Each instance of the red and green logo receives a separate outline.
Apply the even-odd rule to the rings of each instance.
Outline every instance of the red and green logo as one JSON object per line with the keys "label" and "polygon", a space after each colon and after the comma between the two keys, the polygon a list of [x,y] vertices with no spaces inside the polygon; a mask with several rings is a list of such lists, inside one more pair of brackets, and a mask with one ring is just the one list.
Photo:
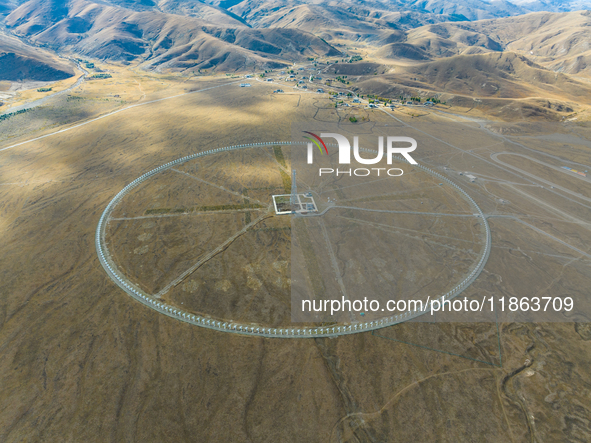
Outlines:
{"label": "red and green logo", "polygon": [[[319,149],[322,154],[323,152],[322,148],[323,146],[325,154],[328,155],[328,151],[326,145],[322,139],[322,138],[315,134],[307,131],[302,131],[313,136],[314,138],[309,137],[305,136],[303,137],[313,142]],[[323,144],[321,148],[320,144]]]}

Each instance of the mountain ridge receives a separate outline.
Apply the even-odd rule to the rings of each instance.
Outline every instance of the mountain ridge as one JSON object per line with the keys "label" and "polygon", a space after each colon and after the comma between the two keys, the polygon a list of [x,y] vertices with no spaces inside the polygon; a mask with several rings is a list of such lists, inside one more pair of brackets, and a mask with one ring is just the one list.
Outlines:
{"label": "mountain ridge", "polygon": [[154,69],[184,70],[188,68],[203,69],[214,68],[231,71],[255,66],[273,68],[285,66],[309,56],[340,54],[337,50],[319,38],[307,32],[290,29],[253,29],[238,22],[231,26],[214,24],[197,18],[151,11],[138,11],[95,3],[84,0],[73,0],[65,2],[32,0],[15,9],[6,19],[6,26],[15,34],[39,44],[61,49],[65,48],[77,53],[103,60],[113,60],[126,62],[147,61],[147,66]]}

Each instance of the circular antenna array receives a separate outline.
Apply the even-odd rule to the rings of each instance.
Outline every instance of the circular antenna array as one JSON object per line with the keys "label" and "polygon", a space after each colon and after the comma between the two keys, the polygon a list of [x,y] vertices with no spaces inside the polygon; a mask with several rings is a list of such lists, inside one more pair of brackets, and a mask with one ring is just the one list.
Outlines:
{"label": "circular antenna array", "polygon": [[[267,337],[288,338],[328,337],[370,331],[410,320],[428,312],[428,305],[421,310],[405,311],[370,319],[357,318],[350,321],[330,324],[297,326],[286,324],[290,301],[289,253],[291,216],[279,217],[271,197],[276,186],[289,193],[291,173],[280,150],[305,143],[285,142],[270,142],[239,145],[209,150],[181,158],[158,167],[133,180],[110,201],[101,216],[97,227],[95,241],[100,262],[110,278],[131,297],[157,312],[194,325],[225,332]],[[465,220],[473,218],[481,230],[483,242],[478,252],[468,256],[471,262],[462,268],[462,277],[443,293],[429,295],[430,299],[449,300],[460,294],[479,276],[490,254],[491,238],[489,225],[480,208],[467,193],[446,177],[422,165],[413,165],[416,171],[428,174],[440,186],[446,186],[469,205],[471,213],[460,215]],[[315,208],[317,217],[340,208],[329,195],[325,208]],[[254,309],[264,314],[264,319],[228,319]],[[185,202],[206,195],[210,199],[189,207],[169,202]],[[438,215],[407,210],[407,216]],[[364,209],[369,211],[402,214],[402,211]],[[216,165],[222,163],[228,166],[230,172],[218,170]],[[266,163],[274,164],[275,170],[264,171]],[[191,278],[199,271],[204,275],[199,281]],[[234,282],[230,277],[233,272],[241,275]],[[238,154],[244,155],[239,161],[231,156]],[[346,207],[350,212],[360,208]]]}

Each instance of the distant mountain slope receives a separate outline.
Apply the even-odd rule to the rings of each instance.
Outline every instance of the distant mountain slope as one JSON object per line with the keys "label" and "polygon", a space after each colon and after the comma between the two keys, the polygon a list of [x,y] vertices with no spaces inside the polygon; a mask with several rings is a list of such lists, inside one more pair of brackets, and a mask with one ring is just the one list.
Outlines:
{"label": "distant mountain slope", "polygon": [[409,3],[409,6],[432,13],[461,15],[470,20],[479,20],[491,18],[511,16],[530,12],[528,9],[518,6],[513,3],[503,0],[494,0],[490,1],[484,0],[415,0]]}
{"label": "distant mountain slope", "polygon": [[457,56],[421,65],[406,68],[407,72],[420,77],[425,82],[441,90],[479,97],[520,98],[542,96],[576,100],[584,89],[591,97],[591,86],[582,83],[562,74],[549,71],[520,55],[509,52],[475,55]]}
{"label": "distant mountain slope", "polygon": [[[99,3],[87,0],[31,0],[16,8],[6,19],[6,25],[14,33],[55,49],[67,48],[84,55],[104,59],[141,62],[145,67],[153,69],[187,70],[215,68],[228,71],[254,67],[273,68],[304,60],[308,57],[340,54],[327,41],[347,46],[356,41],[368,45],[369,54],[380,64],[415,64],[461,55],[473,55],[509,51],[524,55],[539,65],[558,72],[591,75],[591,11],[581,11],[562,13],[539,12],[489,20],[468,21],[466,17],[478,17],[488,14],[519,14],[534,4],[521,2],[519,7],[504,0],[459,0],[453,3],[446,0],[396,1],[378,0],[338,2],[334,0],[248,0],[238,1],[160,0],[103,0]],[[574,2],[544,2],[552,8],[573,7]],[[19,0],[11,0],[12,8]]]}
{"label": "distant mountain slope", "polygon": [[366,41],[379,40],[383,33],[393,30],[408,29],[430,23],[436,23],[450,21],[467,20],[464,16],[445,14],[432,14],[422,9],[416,10],[410,9],[401,2],[369,2],[351,1],[347,2],[321,1],[307,2],[288,0],[245,0],[232,6],[229,10],[242,18],[250,25],[257,28],[266,28],[270,27],[291,28],[308,31],[327,39],[335,38]]}
{"label": "distant mountain slope", "polygon": [[229,11],[218,6],[209,5],[198,0],[158,0],[156,7],[162,12],[193,17],[208,21],[216,24],[233,25],[243,24],[248,26],[246,21]]}
{"label": "distant mountain slope", "polygon": [[78,53],[101,59],[128,61],[145,61],[145,67],[177,70],[209,68],[216,67],[222,70],[234,70],[256,65],[260,67],[279,67],[317,55],[335,55],[339,52],[314,35],[294,29],[252,29],[236,20],[230,18],[232,25],[213,24],[200,19],[152,11],[139,11],[80,0],[63,1],[57,0],[31,0],[13,11],[6,19],[7,26],[16,34],[55,48],[68,48]]}
{"label": "distant mountain slope", "polygon": [[567,75],[550,71],[534,63],[523,55],[508,52],[471,55],[461,55],[421,64],[397,68],[396,74],[388,74],[375,78],[360,79],[356,86],[364,91],[374,90],[389,96],[397,96],[396,89],[405,88],[416,90],[425,90],[455,94],[479,98],[512,99],[537,98],[545,97],[560,100],[578,101],[583,97],[591,97],[591,85],[577,80]]}
{"label": "distant mountain slope", "polygon": [[[326,31],[341,29],[350,33],[351,28],[360,29],[366,24],[373,25],[380,24],[377,20],[385,18],[381,25],[389,26],[388,21],[404,29],[410,28],[396,20],[392,21],[385,17],[390,13],[408,14],[413,13],[415,19],[421,20],[421,14],[431,14],[431,23],[446,21],[454,21],[460,18],[467,20],[477,20],[513,16],[539,11],[560,12],[591,8],[591,0],[426,0],[289,0],[203,0],[207,3],[224,8],[243,18],[246,22],[255,27],[274,26],[293,26],[298,23],[311,32],[318,32],[318,24],[325,20],[335,25],[324,30]],[[302,12],[307,8],[314,13],[310,18],[301,18],[308,13]],[[347,20],[334,19],[339,14]]]}
{"label": "distant mountain slope", "polygon": [[[443,23],[421,27],[408,32],[404,41],[422,51],[429,57],[446,56],[445,52],[434,52],[431,48],[436,45],[449,49],[448,53],[471,53],[475,47],[483,52],[498,51],[511,51],[523,54],[540,65],[556,71],[574,74],[584,72],[591,75],[591,11],[578,11],[565,13],[553,13],[541,12],[499,19],[457,23]],[[386,53],[388,48],[383,48],[381,53]]]}
{"label": "distant mountain slope", "polygon": [[375,56],[382,59],[398,60],[402,59],[420,61],[433,60],[463,54],[473,54],[503,51],[503,45],[484,34],[469,29],[469,24],[458,24],[440,23],[420,27],[406,32],[398,39],[392,43],[386,42],[375,52]]}
{"label": "distant mountain slope", "polygon": [[532,12],[538,12],[542,11],[551,12],[566,12],[590,9],[591,7],[589,0],[512,0],[512,3],[525,9]]}
{"label": "distant mountain slope", "polygon": [[486,35],[502,44],[506,50],[524,53],[541,65],[562,72],[575,74],[584,71],[591,75],[591,11],[578,11],[566,13],[533,13],[522,16],[471,23],[469,28]]}
{"label": "distant mountain slope", "polygon": [[199,0],[102,0],[98,3],[129,9],[136,11],[152,11],[168,13],[184,16],[188,16],[202,19],[220,25],[236,25],[240,23],[245,24],[244,20],[230,12],[224,8],[206,3]]}
{"label": "distant mountain slope", "polygon": [[0,80],[17,81],[53,81],[60,80],[74,76],[74,71],[71,65],[53,56],[44,50],[26,45],[17,39],[1,34],[0,35]]}

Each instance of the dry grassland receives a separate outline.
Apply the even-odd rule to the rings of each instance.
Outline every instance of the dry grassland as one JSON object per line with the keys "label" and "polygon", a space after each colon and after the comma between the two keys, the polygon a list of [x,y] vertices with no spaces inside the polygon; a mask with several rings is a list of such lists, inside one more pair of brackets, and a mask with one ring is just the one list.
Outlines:
{"label": "dry grassland", "polygon": [[[114,195],[135,177],[168,161],[212,147],[288,138],[291,121],[335,121],[348,119],[349,111],[331,108],[329,102],[310,94],[271,95],[271,87],[253,82],[252,88],[226,86],[127,110],[74,129],[0,152],[0,321],[0,440],[6,442],[37,441],[212,441],[295,442],[458,441],[589,441],[591,336],[588,317],[577,316],[578,323],[500,323],[496,323],[406,324],[380,331],[332,339],[280,340],[225,334],[185,324],[151,311],[124,294],[105,274],[95,253],[94,234],[101,212]],[[395,131],[419,140],[418,160],[462,185],[488,214],[511,214],[583,251],[591,254],[587,222],[591,215],[581,199],[534,187],[521,177],[499,168],[489,154],[508,150],[528,155],[528,151],[499,139],[498,134],[444,115],[413,119],[394,113],[407,127],[380,111],[364,111],[370,120],[392,124]],[[467,295],[570,295],[582,301],[591,286],[590,258],[512,219],[490,218],[494,240],[489,264]],[[186,280],[170,298],[199,311],[219,309],[222,314],[261,312],[270,323],[284,319],[288,312],[269,288],[265,303],[241,297],[238,290],[221,305],[196,295],[225,290],[223,281],[200,278]],[[244,236],[231,252],[243,278],[228,290],[261,280],[287,279],[282,256],[260,256],[260,242],[278,245],[287,241],[283,231],[263,230]],[[127,90],[129,103],[219,85],[225,81],[206,78],[176,82],[174,78],[156,77],[141,82],[146,99],[135,86],[130,72],[128,82],[119,84],[115,74],[109,83],[85,83],[81,95],[101,97]],[[113,226],[113,235],[135,248],[140,234],[155,248],[170,221],[162,219],[149,228],[145,220]],[[171,205],[165,192],[152,209],[140,191],[125,210],[139,212]],[[203,238],[188,225],[179,243],[192,240],[197,247]],[[590,158],[586,147],[569,144],[576,158]],[[571,132],[589,141],[589,129],[570,125]],[[224,260],[211,260],[208,272],[223,270]],[[24,129],[1,147],[29,138]],[[458,171],[474,171],[478,182],[469,183]],[[90,106],[86,119],[108,110]],[[33,137],[52,131],[49,126],[37,126]],[[154,274],[147,284],[159,286],[162,277]],[[283,228],[268,220],[260,229]],[[128,273],[145,272],[130,264]],[[243,223],[239,216],[226,223]]]}

